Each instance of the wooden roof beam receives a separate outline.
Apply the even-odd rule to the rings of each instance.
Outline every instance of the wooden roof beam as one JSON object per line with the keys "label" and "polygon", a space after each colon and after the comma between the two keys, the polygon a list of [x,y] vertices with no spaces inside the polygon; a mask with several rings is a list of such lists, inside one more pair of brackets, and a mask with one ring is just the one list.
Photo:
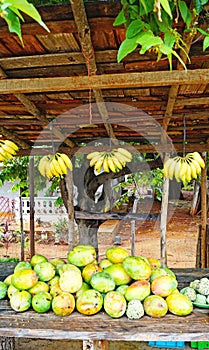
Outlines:
{"label": "wooden roof beam", "polygon": [[[92,43],[90,29],[84,5],[83,0],[71,0],[71,6],[73,13],[74,19],[77,27],[78,33],[79,38],[83,54],[86,59],[86,63],[89,75],[97,74],[97,68],[95,55],[94,50]],[[109,118],[107,109],[103,98],[101,89],[96,89],[98,90],[93,89],[94,94],[98,109],[100,113],[109,137],[113,140],[114,143],[119,143],[115,140],[116,138],[112,127],[109,122]],[[91,84],[89,78],[89,89],[91,89]]]}
{"label": "wooden roof beam", "polygon": [[[148,72],[124,73],[108,74],[94,75],[90,76],[90,83],[92,88],[96,90],[101,89],[135,88],[140,87],[165,86],[199,84],[200,82],[205,85],[209,83],[209,69],[195,69],[197,70],[177,71],[166,71]],[[67,76],[65,77],[32,78],[16,79],[6,79],[0,80],[0,93],[3,94],[32,93],[38,92],[39,93],[57,91],[76,91],[89,90],[89,76]]]}

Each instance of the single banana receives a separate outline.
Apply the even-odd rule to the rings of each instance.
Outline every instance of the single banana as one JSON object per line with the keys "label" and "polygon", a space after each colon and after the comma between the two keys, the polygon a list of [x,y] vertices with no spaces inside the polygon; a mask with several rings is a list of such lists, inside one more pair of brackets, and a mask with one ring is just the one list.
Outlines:
{"label": "single banana", "polygon": [[52,160],[49,165],[50,170],[52,175],[56,177],[58,177],[60,175],[55,166],[54,162]]}
{"label": "single banana", "polygon": [[168,176],[170,180],[172,180],[174,176],[174,171],[176,164],[176,162],[173,158],[172,161],[169,166],[168,169]]}
{"label": "single banana", "polygon": [[18,151],[19,147],[12,141],[8,140],[4,140],[4,143],[14,149],[14,151]]}
{"label": "single banana", "polygon": [[108,161],[108,165],[111,171],[115,173],[116,171],[117,173],[117,168],[114,163],[111,155],[109,155],[107,159]]}
{"label": "single banana", "polygon": [[53,165],[60,176],[61,175],[64,174],[62,172],[62,168],[61,168],[56,156],[56,153],[52,158],[51,163],[52,161]]}
{"label": "single banana", "polygon": [[97,155],[101,153],[97,151],[94,152],[90,152],[92,153],[87,154],[87,159],[91,160],[93,158]]}
{"label": "single banana", "polygon": [[195,166],[191,160],[190,159],[190,163],[189,163],[191,170],[191,175],[193,179],[196,179],[197,177],[196,167]]}
{"label": "single banana", "polygon": [[104,172],[105,172],[109,173],[110,169],[109,170],[108,159],[109,155],[106,155],[104,158],[103,164],[103,168]]}
{"label": "single banana", "polygon": [[181,159],[179,156],[177,160],[176,158],[176,164],[174,170],[174,176],[177,182],[180,182],[180,173],[181,163]]}
{"label": "single banana", "polygon": [[126,165],[127,159],[125,156],[120,153],[116,151],[114,151],[113,154],[119,161],[123,166],[124,167]]}
{"label": "single banana", "polygon": [[132,159],[132,154],[127,150],[123,148],[118,148],[117,151],[123,155],[128,159],[129,159],[130,162]]}
{"label": "single banana", "polygon": [[2,149],[3,149],[8,153],[12,155],[12,156],[16,154],[16,152],[13,148],[8,145],[4,143],[1,144]]}
{"label": "single banana", "polygon": [[65,164],[70,171],[74,170],[73,169],[73,166],[70,158],[64,153],[57,153],[57,155],[61,157],[65,163]]}
{"label": "single banana", "polygon": [[93,167],[101,157],[103,160],[103,155],[104,154],[100,153],[96,155],[95,156],[95,157],[90,160],[90,165],[89,163],[90,167]]}
{"label": "single banana", "polygon": [[112,160],[117,168],[117,169],[122,170],[123,169],[123,165],[115,155],[112,155]]}
{"label": "single banana", "polygon": [[185,174],[185,178],[187,182],[190,182],[192,178],[191,171],[190,163],[189,165],[186,160],[185,162],[187,166],[187,170]]}
{"label": "single banana", "polygon": [[169,158],[165,161],[163,169],[164,173],[164,175],[167,179],[169,177],[168,172],[169,167],[173,161],[173,159],[171,158]]}
{"label": "single banana", "polygon": [[194,159],[198,162],[202,169],[203,168],[205,167],[205,163],[203,159],[199,153],[197,152],[193,152],[193,159]]}
{"label": "single banana", "polygon": [[101,156],[101,154],[99,158],[97,161],[94,166],[94,170],[98,173],[100,173],[101,170],[103,166],[104,156],[105,155]]}
{"label": "single banana", "polygon": [[62,169],[62,174],[65,175],[67,174],[67,167],[63,159],[60,155],[57,155],[57,160],[61,169]]}
{"label": "single banana", "polygon": [[196,169],[196,173],[197,175],[201,174],[201,167],[197,161],[195,160],[197,159],[191,159],[191,161],[194,165]]}
{"label": "single banana", "polygon": [[46,174],[46,170],[49,166],[50,164],[50,160],[48,156],[45,156],[41,158],[38,165],[38,169],[42,176],[46,177],[47,176]]}
{"label": "single banana", "polygon": [[182,158],[181,163],[179,177],[180,175],[181,180],[184,179],[186,179],[187,165],[188,165],[186,159],[184,158]]}
{"label": "single banana", "polygon": [[50,169],[50,166],[46,167],[46,176],[50,181],[53,177],[53,175]]}

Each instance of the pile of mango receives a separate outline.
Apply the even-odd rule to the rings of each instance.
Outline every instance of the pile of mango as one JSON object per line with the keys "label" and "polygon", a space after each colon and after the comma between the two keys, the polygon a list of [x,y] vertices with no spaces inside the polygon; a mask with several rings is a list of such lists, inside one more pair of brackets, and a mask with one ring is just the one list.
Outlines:
{"label": "pile of mango", "polygon": [[102,310],[115,319],[126,315],[129,319],[138,319],[145,315],[152,317],[163,317],[169,312],[175,315],[182,316],[190,314],[193,309],[192,301],[178,290],[178,284],[175,274],[171,269],[162,267],[159,259],[130,255],[128,251],[121,247],[109,247],[106,251],[106,257],[98,262],[96,258],[96,251],[92,245],[76,245],[68,254],[66,260],[59,258],[49,260],[41,254],[34,255],[30,261],[22,261],[17,264],[13,273],[0,282],[0,299],[8,298],[12,309],[17,312],[21,312],[31,309],[40,313],[52,311],[61,317],[71,315],[74,310],[85,315],[93,315]]}

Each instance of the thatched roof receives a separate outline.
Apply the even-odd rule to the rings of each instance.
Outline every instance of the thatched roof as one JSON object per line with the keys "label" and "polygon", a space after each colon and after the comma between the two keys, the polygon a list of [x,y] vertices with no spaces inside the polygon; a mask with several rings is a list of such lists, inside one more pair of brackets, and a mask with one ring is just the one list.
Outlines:
{"label": "thatched roof", "polygon": [[[22,147],[22,154],[29,154],[34,144],[51,146],[52,134],[55,145],[77,147],[82,143],[86,143],[103,138],[115,137],[120,140],[138,142],[138,149],[143,151],[160,150],[169,150],[168,145],[162,145],[162,126],[166,132],[166,140],[171,139],[177,151],[182,151],[186,132],[186,151],[208,151],[209,130],[208,125],[209,101],[209,51],[202,52],[202,44],[199,39],[192,44],[190,53],[191,61],[188,65],[188,71],[177,69],[177,62],[173,63],[173,71],[169,71],[167,58],[156,62],[155,55],[139,55],[137,50],[125,58],[121,63],[117,63],[117,53],[120,43],[124,38],[125,32],[123,27],[113,27],[113,22],[120,9],[120,2],[106,2],[85,3],[86,19],[81,6],[74,14],[70,5],[57,5],[40,7],[39,12],[50,30],[50,34],[28,17],[22,27],[24,47],[22,47],[18,37],[9,33],[4,21],[0,19],[0,132],[3,138],[11,138]],[[92,119],[89,105],[89,100],[92,104]]]}

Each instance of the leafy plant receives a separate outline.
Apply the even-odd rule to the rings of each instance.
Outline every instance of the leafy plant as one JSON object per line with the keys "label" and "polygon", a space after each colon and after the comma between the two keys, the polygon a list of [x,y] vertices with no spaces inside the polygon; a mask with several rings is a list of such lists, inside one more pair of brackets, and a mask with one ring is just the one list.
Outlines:
{"label": "leafy plant", "polygon": [[117,58],[118,62],[122,61],[128,54],[132,52],[138,47],[140,47],[139,54],[143,54],[153,52],[157,57],[158,62],[164,54],[168,59],[171,70],[172,68],[172,60],[174,55],[186,70],[185,64],[178,52],[179,49],[183,50],[189,59],[186,50],[186,44],[179,30],[179,22],[183,21],[185,25],[185,32],[192,36],[198,31],[205,37],[203,43],[203,50],[206,50],[209,45],[209,31],[198,28],[198,24],[197,20],[199,15],[203,9],[204,5],[208,3],[209,0],[195,0],[192,8],[188,8],[186,1],[180,0],[151,0],[147,1],[143,0],[121,0],[122,8],[114,22],[114,26],[124,25],[126,30],[126,37],[119,47]]}
{"label": "leafy plant", "polygon": [[40,15],[38,11],[36,9],[33,4],[30,3],[26,0],[0,0],[0,16],[7,22],[8,28],[11,33],[16,33],[18,36],[23,46],[23,42],[21,28],[21,21],[24,22],[24,19],[21,13],[23,12],[25,14],[29,16],[37,22],[45,29],[48,31],[50,30],[48,28],[42,20]]}

